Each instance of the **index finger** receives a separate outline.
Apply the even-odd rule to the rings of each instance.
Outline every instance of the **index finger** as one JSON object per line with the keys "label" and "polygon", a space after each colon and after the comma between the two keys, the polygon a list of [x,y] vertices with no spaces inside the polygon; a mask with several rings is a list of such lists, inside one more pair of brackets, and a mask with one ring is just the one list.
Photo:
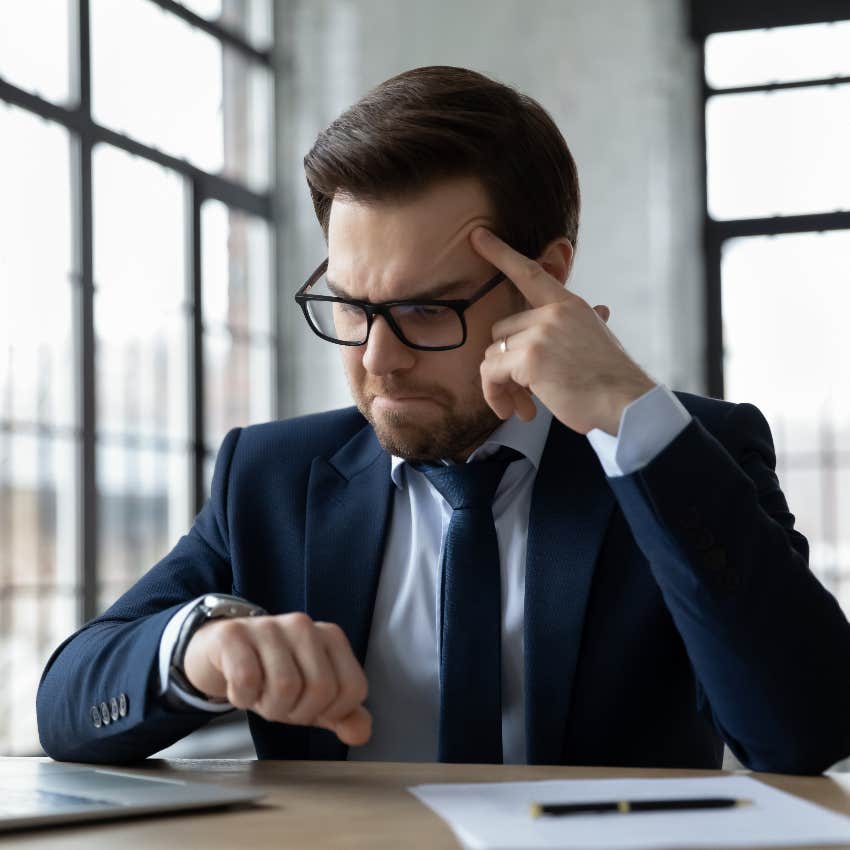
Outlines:
{"label": "index finger", "polygon": [[473,247],[481,256],[505,274],[517,287],[533,308],[568,299],[570,294],[557,279],[548,274],[540,264],[515,250],[489,230],[483,227],[476,227],[470,236]]}

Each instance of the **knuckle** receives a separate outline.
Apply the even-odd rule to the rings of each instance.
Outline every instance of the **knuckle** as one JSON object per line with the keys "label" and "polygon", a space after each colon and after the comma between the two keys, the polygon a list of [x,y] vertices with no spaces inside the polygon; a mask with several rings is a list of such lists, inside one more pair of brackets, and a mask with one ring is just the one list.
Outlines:
{"label": "knuckle", "polygon": [[314,624],[310,616],[303,612],[293,612],[282,616],[281,620],[288,630],[295,634],[305,634],[312,631]]}
{"label": "knuckle", "polygon": [[224,644],[232,644],[243,641],[247,638],[247,630],[245,624],[238,618],[222,620],[217,624],[217,638]]}
{"label": "knuckle", "polygon": [[318,711],[326,707],[334,702],[339,695],[340,690],[338,684],[332,680],[324,679],[316,684],[311,695],[315,704],[318,706]]}
{"label": "knuckle", "polygon": [[290,704],[299,697],[302,691],[303,685],[300,677],[291,675],[277,677],[271,685],[271,696],[277,701],[283,703]]}
{"label": "knuckle", "polygon": [[271,638],[277,636],[279,629],[278,625],[273,617],[258,617],[252,624],[254,632],[258,635],[264,638]]}
{"label": "knuckle", "polygon": [[230,684],[234,689],[243,694],[254,693],[259,690],[261,683],[261,678],[256,670],[241,668],[231,675]]}
{"label": "knuckle", "polygon": [[524,271],[528,278],[535,279],[545,272],[541,265],[535,260],[527,257],[524,262]]}
{"label": "knuckle", "polygon": [[534,340],[530,342],[526,351],[526,360],[529,367],[534,368],[540,365],[543,355],[544,343],[540,340]]}
{"label": "knuckle", "polygon": [[368,683],[366,677],[361,673],[355,682],[353,688],[353,698],[359,705],[365,702],[368,696]]}
{"label": "knuckle", "polygon": [[347,637],[343,629],[338,624],[330,622],[327,622],[318,624],[326,637],[332,642],[342,644],[347,644]]}

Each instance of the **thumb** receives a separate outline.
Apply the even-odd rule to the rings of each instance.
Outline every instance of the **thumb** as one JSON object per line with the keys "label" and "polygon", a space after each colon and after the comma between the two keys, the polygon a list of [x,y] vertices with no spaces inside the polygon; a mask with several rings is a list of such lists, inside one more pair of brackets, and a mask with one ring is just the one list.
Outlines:
{"label": "thumb", "polygon": [[365,707],[359,706],[347,716],[341,720],[330,723],[324,722],[319,718],[317,724],[334,732],[341,741],[351,746],[359,746],[364,744],[371,738],[372,724],[372,716]]}
{"label": "thumb", "polygon": [[606,325],[608,321],[611,313],[610,308],[604,305],[598,305],[593,308]]}

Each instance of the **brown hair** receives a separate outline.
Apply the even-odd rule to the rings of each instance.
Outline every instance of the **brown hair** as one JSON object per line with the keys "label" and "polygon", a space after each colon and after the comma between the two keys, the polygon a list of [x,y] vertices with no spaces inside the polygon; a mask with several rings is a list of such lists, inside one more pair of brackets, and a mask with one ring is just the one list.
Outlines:
{"label": "brown hair", "polygon": [[496,231],[518,251],[535,258],[551,240],[563,235],[576,245],[580,200],[577,170],[567,144],[551,117],[535,100],[481,74],[463,68],[433,65],[404,72],[378,85],[322,131],[303,161],[318,221],[327,235],[330,206],[337,192],[364,202],[409,198],[441,179],[472,176],[481,179],[494,207]]}

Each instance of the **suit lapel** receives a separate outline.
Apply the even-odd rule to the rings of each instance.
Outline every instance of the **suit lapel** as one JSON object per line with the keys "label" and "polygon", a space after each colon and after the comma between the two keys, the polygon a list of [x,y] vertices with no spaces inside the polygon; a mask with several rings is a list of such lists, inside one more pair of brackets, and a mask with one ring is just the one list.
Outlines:
{"label": "suit lapel", "polygon": [[[391,482],[389,457],[380,447],[371,428],[367,426],[330,459],[318,458],[313,462],[308,485],[305,548],[305,606],[312,619],[337,623],[345,632],[360,663],[364,664],[391,505]],[[331,732],[311,728],[308,742],[310,758],[344,760],[348,749]]]}
{"label": "suit lapel", "polygon": [[525,681],[527,761],[531,764],[556,764],[561,762],[566,723],[570,705],[586,607],[594,569],[614,505],[614,497],[594,451],[585,438],[553,420],[533,491],[528,534],[525,589]]}

